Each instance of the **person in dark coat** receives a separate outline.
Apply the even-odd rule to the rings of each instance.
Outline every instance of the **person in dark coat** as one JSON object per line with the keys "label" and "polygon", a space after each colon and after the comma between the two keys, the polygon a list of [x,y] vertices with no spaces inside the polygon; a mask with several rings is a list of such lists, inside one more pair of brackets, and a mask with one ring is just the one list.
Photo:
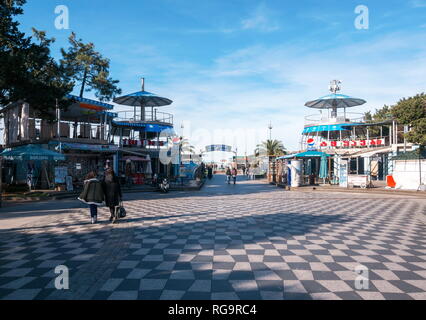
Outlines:
{"label": "person in dark coat", "polygon": [[97,221],[97,207],[103,204],[105,197],[101,182],[96,178],[96,173],[92,171],[86,176],[86,180],[84,182],[84,187],[83,191],[77,199],[89,205],[90,209],[91,217],[91,221],[94,225]]}
{"label": "person in dark coat", "polygon": [[229,166],[226,171],[227,183],[230,184],[231,180],[231,174],[232,176],[231,169]]}
{"label": "person in dark coat", "polygon": [[236,184],[238,172],[237,168],[233,168],[231,171],[232,176],[233,180],[233,183]]}
{"label": "person in dark coat", "polygon": [[208,179],[212,179],[213,177],[213,170],[212,166],[209,166],[208,169]]}
{"label": "person in dark coat", "polygon": [[105,196],[105,203],[107,207],[109,207],[111,215],[110,221],[114,221],[118,219],[115,215],[115,209],[120,203],[122,199],[122,193],[119,181],[112,168],[108,168],[106,171],[104,180],[102,184]]}

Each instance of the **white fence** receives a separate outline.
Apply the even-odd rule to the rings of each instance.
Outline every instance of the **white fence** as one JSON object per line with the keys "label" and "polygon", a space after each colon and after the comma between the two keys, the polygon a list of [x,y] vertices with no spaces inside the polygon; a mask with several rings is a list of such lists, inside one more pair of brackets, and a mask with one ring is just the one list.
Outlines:
{"label": "white fence", "polygon": [[418,161],[420,160],[396,160],[393,173],[393,177],[395,181],[396,185],[396,189],[413,190],[417,190],[420,185],[420,162],[421,164],[421,183],[426,185],[426,160]]}

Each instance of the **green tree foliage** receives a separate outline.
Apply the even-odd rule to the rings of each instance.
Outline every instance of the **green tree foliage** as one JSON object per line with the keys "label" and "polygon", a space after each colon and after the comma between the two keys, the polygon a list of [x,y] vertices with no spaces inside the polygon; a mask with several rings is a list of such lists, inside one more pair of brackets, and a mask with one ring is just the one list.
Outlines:
{"label": "green tree foliage", "polygon": [[[50,46],[54,39],[47,39],[45,32],[33,29],[33,37],[26,37],[25,34],[19,31],[19,23],[14,20],[15,16],[23,14],[22,6],[27,2],[24,0],[4,0],[0,2],[0,104],[4,105],[21,100],[24,100],[32,105],[33,109],[37,111],[42,115],[47,115],[48,111],[55,108],[55,99],[62,100],[72,89],[72,84],[70,84],[63,69],[54,60],[50,55]],[[65,101],[61,101],[63,106]]]}
{"label": "green tree foliage", "polygon": [[195,153],[195,147],[192,145],[190,143],[188,139],[184,137],[182,137],[180,141],[181,148],[182,152],[187,152],[192,154]]}
{"label": "green tree foliage", "polygon": [[255,151],[255,155],[257,156],[262,155],[270,157],[285,155],[286,154],[286,150],[282,142],[278,140],[267,140],[258,145],[256,150]]}
{"label": "green tree foliage", "polygon": [[[365,113],[364,115],[364,119],[369,123],[379,123],[388,121],[393,119],[392,110],[393,109],[389,106],[385,105],[380,109],[376,109],[374,114],[373,115],[371,111]],[[372,126],[368,128],[370,137],[379,137],[381,133],[381,127],[379,126]],[[389,128],[386,126],[382,126],[382,132],[384,136],[390,135],[389,134]],[[362,137],[366,138],[366,134]]]}
{"label": "green tree foliage", "polygon": [[385,105],[384,106],[384,107],[380,109],[376,110],[375,114],[373,115],[373,119],[376,121],[383,121],[392,120],[393,117],[392,112],[392,107]]}
{"label": "green tree foliage", "polygon": [[75,33],[72,33],[69,39],[70,46],[67,50],[61,49],[63,59],[61,59],[61,64],[67,71],[67,73],[74,83],[77,82],[80,84],[80,97],[83,97],[84,92],[88,92],[94,90],[96,97],[103,101],[107,101],[122,93],[120,88],[116,87],[119,81],[111,79],[109,76],[110,61],[97,52],[93,43],[83,43],[82,39],[77,39]]}
{"label": "green tree foliage", "polygon": [[423,92],[413,97],[405,98],[401,99],[392,109],[392,114],[400,124],[407,125],[411,127],[411,131],[406,134],[407,141],[413,143],[421,145],[422,147],[426,146],[426,96]]}

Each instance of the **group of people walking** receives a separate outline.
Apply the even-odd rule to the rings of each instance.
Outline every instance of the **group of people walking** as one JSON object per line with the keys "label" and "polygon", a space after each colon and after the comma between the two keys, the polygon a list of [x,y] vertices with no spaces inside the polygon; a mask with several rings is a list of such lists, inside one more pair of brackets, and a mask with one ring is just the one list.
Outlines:
{"label": "group of people walking", "polygon": [[256,175],[255,168],[251,167],[247,168],[246,167],[245,173],[248,179],[251,180],[256,180]]}
{"label": "group of people walking", "polygon": [[114,223],[119,219],[117,207],[119,207],[122,201],[122,193],[119,181],[112,168],[106,169],[105,175],[103,180],[99,180],[95,172],[90,172],[86,177],[84,184],[84,188],[78,199],[83,202],[89,205],[91,217],[91,223],[93,224],[97,223],[98,215],[98,207],[105,204],[110,210],[111,215],[109,220]]}
{"label": "group of people walking", "polygon": [[228,167],[226,171],[227,181],[228,184],[231,184],[231,179],[232,179],[234,184],[236,184],[237,179],[238,171],[236,168],[232,168]]}
{"label": "group of people walking", "polygon": [[[228,167],[226,170],[227,183],[230,184],[232,180],[235,185],[237,180],[238,171],[236,168]],[[245,176],[250,180],[256,180],[256,175],[255,168],[249,167],[243,167],[242,171]]]}

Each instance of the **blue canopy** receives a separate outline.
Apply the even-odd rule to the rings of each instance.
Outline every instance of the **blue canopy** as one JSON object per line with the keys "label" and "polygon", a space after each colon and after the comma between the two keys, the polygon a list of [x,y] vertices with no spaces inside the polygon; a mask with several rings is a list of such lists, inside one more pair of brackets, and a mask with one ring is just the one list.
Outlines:
{"label": "blue canopy", "polygon": [[10,149],[7,149],[0,154],[0,156],[8,160],[48,160],[65,161],[65,155],[46,149],[42,148],[39,146],[30,144],[28,145],[22,146]]}
{"label": "blue canopy", "polygon": [[276,159],[279,160],[286,159],[301,158],[322,157],[330,157],[332,156],[323,152],[315,151],[308,151],[306,152],[305,152],[294,154],[283,156]]}
{"label": "blue canopy", "polygon": [[307,102],[305,106],[312,108],[322,109],[337,108],[345,108],[352,107],[365,104],[366,102],[365,100],[348,96],[341,94],[333,93],[322,97],[316,100]]}
{"label": "blue canopy", "polygon": [[106,109],[112,110],[114,107],[113,105],[106,103],[90,99],[84,98],[77,96],[69,94],[67,94],[66,97],[68,98],[79,102],[82,103],[93,105]]}
{"label": "blue canopy", "polygon": [[169,130],[173,129],[173,126],[169,125],[150,124],[138,122],[122,121],[111,121],[114,126],[122,127],[135,128],[135,129],[140,128],[147,132],[162,132],[165,130]]}
{"label": "blue canopy", "polygon": [[173,102],[172,100],[162,97],[156,95],[152,93],[145,91],[140,91],[114,99],[114,102],[121,105],[148,107],[164,106],[172,104]]}

